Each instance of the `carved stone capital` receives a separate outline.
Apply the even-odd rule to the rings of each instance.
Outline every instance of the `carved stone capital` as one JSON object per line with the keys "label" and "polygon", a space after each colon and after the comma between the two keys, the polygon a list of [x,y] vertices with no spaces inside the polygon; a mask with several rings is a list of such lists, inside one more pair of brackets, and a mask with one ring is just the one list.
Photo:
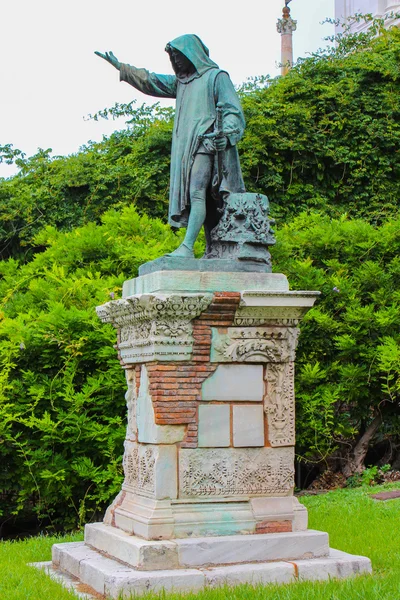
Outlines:
{"label": "carved stone capital", "polygon": [[115,301],[108,302],[96,309],[99,318],[106,323],[112,323],[115,327],[120,329],[120,340],[118,346],[122,359],[127,363],[140,363],[158,360],[189,360],[193,348],[192,321],[208,307],[212,300],[212,294],[192,294],[180,295],[142,294]]}
{"label": "carved stone capital", "polygon": [[283,34],[290,34],[297,29],[297,20],[294,20],[290,17],[286,18],[284,18],[278,19],[277,24],[277,29],[278,33]]}

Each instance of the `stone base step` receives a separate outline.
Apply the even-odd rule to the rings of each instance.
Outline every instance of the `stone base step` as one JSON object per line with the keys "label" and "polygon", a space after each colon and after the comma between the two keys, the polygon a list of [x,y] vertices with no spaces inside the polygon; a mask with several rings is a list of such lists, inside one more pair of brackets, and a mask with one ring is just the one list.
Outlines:
{"label": "stone base step", "polygon": [[[106,595],[112,598],[128,597],[132,594],[141,595],[148,592],[173,591],[181,592],[198,591],[206,587],[211,588],[226,585],[250,584],[289,583],[298,580],[326,580],[330,578],[344,578],[371,571],[371,561],[365,557],[352,555],[336,550],[331,549],[328,556],[319,558],[240,564],[191,569],[187,568],[149,571],[138,570],[106,557],[99,552],[92,549],[83,543],[56,544],[55,559],[54,563],[38,563],[34,566],[46,569],[50,575],[71,587],[71,579],[90,587],[99,594]],[[89,589],[85,587],[86,597],[90,597]]]}
{"label": "stone base step", "polygon": [[[85,541],[88,546],[139,570],[159,570],[182,568],[208,567],[241,563],[264,562],[275,560],[287,560],[324,557],[329,555],[329,538],[327,533],[312,530],[293,532],[221,536],[212,536],[153,541],[143,539],[125,532],[117,528],[101,523],[94,523],[85,526]],[[60,561],[56,544],[53,548],[53,559],[56,564]]]}

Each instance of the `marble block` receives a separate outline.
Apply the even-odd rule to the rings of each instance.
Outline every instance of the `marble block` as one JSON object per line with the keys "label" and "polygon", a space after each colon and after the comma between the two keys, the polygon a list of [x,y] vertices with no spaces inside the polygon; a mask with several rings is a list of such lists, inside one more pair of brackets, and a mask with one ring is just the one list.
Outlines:
{"label": "marble block", "polygon": [[136,419],[138,434],[138,441],[147,444],[172,444],[182,441],[184,438],[186,428],[182,425],[159,425],[155,424],[155,415],[152,400],[149,389],[149,380],[146,365],[141,365],[140,388],[137,398],[136,409]]}
{"label": "marble block", "polygon": [[[250,290],[265,291],[265,290],[289,292],[289,284],[287,278],[284,274],[259,272],[208,272],[184,270],[180,271],[164,271],[160,270],[125,281],[123,285],[123,298],[138,294],[154,293],[161,292],[165,293],[208,292],[213,292],[223,290],[227,292]],[[186,264],[188,259],[183,259]]]}
{"label": "marble block", "polygon": [[128,565],[141,570],[161,570],[179,568],[178,552],[176,544],[172,541],[149,541],[127,533],[117,528],[101,523],[94,523],[85,526],[85,541],[86,545],[118,560]]}
{"label": "marble block", "polygon": [[264,393],[263,369],[262,365],[250,365],[224,364],[218,366],[214,373],[206,379],[202,386],[202,401],[231,401],[262,402]]}
{"label": "marble block", "polygon": [[200,567],[208,567],[226,564],[261,562],[273,560],[288,560],[306,558],[326,557],[329,553],[329,541],[328,534],[320,531],[309,530],[305,532],[250,535],[241,535],[210,537],[176,540],[179,556],[179,564],[183,567],[189,568]]}
{"label": "marble block", "polygon": [[246,405],[238,406],[233,405],[233,443],[234,447],[264,447],[264,411],[263,406],[250,406]]}
{"label": "marble block", "polygon": [[229,405],[213,405],[199,406],[198,441],[198,447],[229,447],[230,443],[230,409]]}
{"label": "marble block", "polygon": [[147,444],[139,444],[136,442],[125,441],[125,450],[123,464],[125,477],[123,489],[131,490],[137,494],[149,498],[153,498],[158,500],[176,498],[177,492],[177,448],[175,445]]}

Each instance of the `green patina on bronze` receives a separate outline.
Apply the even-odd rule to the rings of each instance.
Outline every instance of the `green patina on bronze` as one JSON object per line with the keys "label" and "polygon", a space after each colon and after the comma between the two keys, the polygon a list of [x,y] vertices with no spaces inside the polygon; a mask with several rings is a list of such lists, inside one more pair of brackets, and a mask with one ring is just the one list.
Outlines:
{"label": "green patina on bronze", "polygon": [[[120,71],[120,78],[142,92],[151,96],[176,99],[176,114],[173,131],[170,178],[169,223],[176,227],[188,227],[183,244],[171,254],[171,258],[193,258],[193,245],[203,224],[206,232],[207,248],[205,257],[263,263],[265,270],[270,270],[269,252],[259,252],[258,246],[266,246],[274,243],[268,220],[268,201],[264,195],[256,202],[258,211],[263,213],[262,223],[266,233],[255,239],[248,218],[245,226],[238,227],[238,193],[243,207],[254,207],[254,195],[246,196],[236,144],[244,134],[245,122],[239,99],[228,74],[210,59],[208,49],[197,35],[186,34],[167,43],[166,50],[169,54],[175,75],[163,75],[122,63],[110,52],[104,54],[95,52]],[[225,220],[224,231],[234,228],[236,237],[226,244],[218,236],[221,214]],[[233,219],[231,228],[225,221]],[[240,248],[234,248],[236,243],[240,243]],[[248,240],[250,246],[243,247]]]}

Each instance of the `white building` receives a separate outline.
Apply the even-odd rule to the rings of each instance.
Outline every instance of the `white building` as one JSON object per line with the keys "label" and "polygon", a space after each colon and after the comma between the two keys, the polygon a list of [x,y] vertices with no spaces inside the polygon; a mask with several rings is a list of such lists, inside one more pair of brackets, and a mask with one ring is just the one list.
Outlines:
{"label": "white building", "polygon": [[[400,13],[400,1],[396,0],[335,0],[335,18],[343,20],[356,14],[357,13],[366,14],[371,13],[375,17],[380,18],[391,13]],[[363,20],[358,23],[353,23],[350,31],[355,33],[366,30],[368,27],[368,23],[365,23]],[[389,18],[386,19],[386,24],[388,27],[392,25],[400,25],[400,18]],[[341,31],[339,26],[337,32]]]}

